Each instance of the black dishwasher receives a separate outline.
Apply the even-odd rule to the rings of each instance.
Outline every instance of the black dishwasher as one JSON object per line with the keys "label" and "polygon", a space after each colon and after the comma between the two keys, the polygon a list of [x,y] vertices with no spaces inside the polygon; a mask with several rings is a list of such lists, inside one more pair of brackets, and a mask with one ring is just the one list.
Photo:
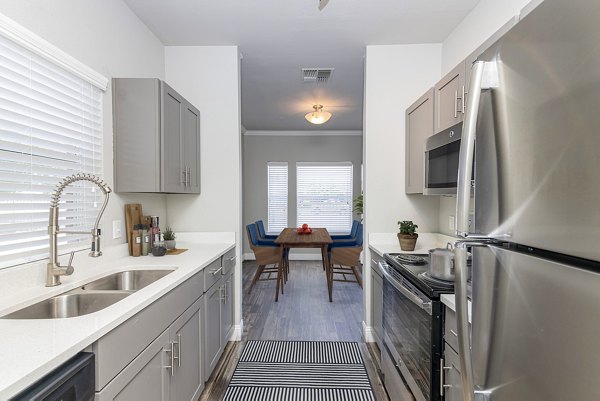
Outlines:
{"label": "black dishwasher", "polygon": [[95,385],[95,374],[94,353],[81,352],[77,355],[13,398],[9,401],[92,401],[94,397]]}

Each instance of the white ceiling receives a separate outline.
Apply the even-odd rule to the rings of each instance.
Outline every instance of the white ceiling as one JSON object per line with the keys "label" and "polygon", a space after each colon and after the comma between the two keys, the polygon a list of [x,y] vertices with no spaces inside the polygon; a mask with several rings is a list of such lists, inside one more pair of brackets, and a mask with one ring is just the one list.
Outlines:
{"label": "white ceiling", "polygon": [[[242,124],[249,130],[361,130],[362,125],[365,45],[379,44],[440,43],[480,0],[331,0],[323,11],[317,10],[319,0],[124,0],[165,45],[238,45],[243,55],[242,66]],[[301,67],[332,67],[336,69],[327,84],[303,83]],[[305,121],[303,116],[312,109],[312,104],[324,104],[324,109],[333,112],[332,120],[321,126],[314,126]]]}

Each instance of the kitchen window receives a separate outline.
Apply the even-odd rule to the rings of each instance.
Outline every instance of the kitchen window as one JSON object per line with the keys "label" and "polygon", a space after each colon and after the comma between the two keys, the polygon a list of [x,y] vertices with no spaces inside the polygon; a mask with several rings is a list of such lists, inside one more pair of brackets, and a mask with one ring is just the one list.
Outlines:
{"label": "kitchen window", "polygon": [[[1,32],[0,37],[0,268],[41,259],[48,256],[48,217],[50,196],[56,185],[63,177],[76,173],[90,173],[101,176],[103,172],[102,159],[103,150],[102,135],[102,98],[107,80],[30,32],[5,19],[0,21]],[[60,228],[70,230],[89,230],[93,225],[103,198],[92,183],[77,182],[66,189],[60,205]],[[89,236],[59,236],[59,245],[62,250],[89,246]],[[85,239],[85,246],[79,243]]]}
{"label": "kitchen window", "polygon": [[288,162],[269,162],[267,167],[268,169],[268,224],[267,231],[270,233],[279,234],[283,229],[287,227],[288,219]]}
{"label": "kitchen window", "polygon": [[305,223],[312,227],[325,227],[331,233],[346,233],[350,231],[352,224],[353,167],[352,162],[320,163],[304,163],[296,163],[297,175],[297,225],[299,226]]}

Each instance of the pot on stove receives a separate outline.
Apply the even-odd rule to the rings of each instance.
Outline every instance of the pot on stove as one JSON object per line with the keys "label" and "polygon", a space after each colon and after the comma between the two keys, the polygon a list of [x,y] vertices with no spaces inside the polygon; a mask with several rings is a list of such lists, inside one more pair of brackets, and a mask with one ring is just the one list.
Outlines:
{"label": "pot on stove", "polygon": [[449,242],[446,248],[436,248],[429,251],[430,260],[429,267],[429,275],[434,278],[447,281],[454,281],[455,275],[454,258],[454,254],[452,250],[452,246]]}
{"label": "pot on stove", "polygon": [[[452,250],[453,246],[451,243],[448,243],[446,248],[436,248],[429,251],[430,260],[429,269],[429,275],[434,278],[446,281],[454,281],[455,277],[454,254]],[[467,275],[467,279],[469,279],[471,274],[470,263],[471,254],[469,252],[467,262],[469,269]]]}

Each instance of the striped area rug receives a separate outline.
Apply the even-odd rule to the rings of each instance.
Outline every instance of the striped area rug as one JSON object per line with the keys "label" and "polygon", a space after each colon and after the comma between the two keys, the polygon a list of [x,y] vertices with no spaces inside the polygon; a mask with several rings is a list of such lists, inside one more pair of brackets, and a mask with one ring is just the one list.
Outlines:
{"label": "striped area rug", "polygon": [[281,400],[306,401],[375,401],[370,381],[365,368],[358,344],[354,342],[275,341],[274,341],[248,341],[227,389],[224,401],[277,401]]}

